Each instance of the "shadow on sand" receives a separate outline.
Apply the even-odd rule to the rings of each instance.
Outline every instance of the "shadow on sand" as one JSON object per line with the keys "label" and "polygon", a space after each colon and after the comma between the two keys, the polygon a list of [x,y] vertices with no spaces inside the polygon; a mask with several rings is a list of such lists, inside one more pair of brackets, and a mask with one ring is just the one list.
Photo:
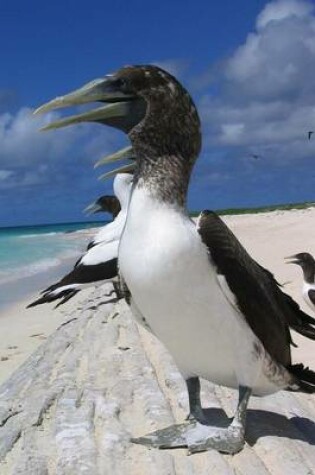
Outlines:
{"label": "shadow on sand", "polygon": [[[246,440],[249,445],[253,446],[259,438],[270,436],[275,436],[295,440],[300,440],[306,442],[311,445],[315,445],[315,422],[310,419],[303,417],[294,416],[290,418],[278,413],[259,409],[248,409],[247,413],[246,436]],[[205,409],[206,415],[209,421],[209,425],[212,425],[223,428],[228,426],[231,421],[222,409],[214,408]]]}

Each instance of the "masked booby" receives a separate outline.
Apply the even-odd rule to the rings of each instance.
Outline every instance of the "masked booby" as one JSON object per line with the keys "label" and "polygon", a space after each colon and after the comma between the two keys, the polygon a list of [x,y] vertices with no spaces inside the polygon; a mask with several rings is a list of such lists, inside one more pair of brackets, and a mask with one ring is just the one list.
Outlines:
{"label": "masked booby", "polygon": [[306,252],[302,252],[286,258],[291,260],[286,263],[298,264],[302,269],[303,273],[303,281],[302,294],[305,301],[312,310],[315,311],[315,261],[312,255]]}
{"label": "masked booby", "polygon": [[[131,302],[139,315],[144,317],[149,327],[171,352],[187,384],[191,412],[195,420],[180,431],[166,429],[133,441],[164,448],[186,445],[192,453],[213,448],[223,452],[235,453],[243,448],[247,405],[251,394],[262,396],[281,390],[315,392],[315,373],[299,365],[292,365],[290,348],[291,340],[289,328],[290,322],[303,324],[298,305],[282,292],[270,273],[258,265],[246,252],[226,226],[211,212],[202,212],[196,225],[189,217],[186,207],[186,199],[191,172],[200,150],[201,142],[200,123],[197,110],[189,94],[174,77],[156,66],[128,66],[111,75],[93,82],[74,92],[56,99],[39,108],[38,112],[95,101],[110,103],[88,113],[85,120],[93,120],[113,126],[111,116],[115,117],[116,127],[128,133],[136,158],[136,167],[126,221],[119,248],[119,266],[122,277],[130,293]],[[199,396],[199,377],[239,390],[239,400],[234,418],[227,430],[205,425]],[[84,121],[81,114],[49,124],[49,129]]]}
{"label": "masked booby", "polygon": [[72,271],[65,276],[58,282],[52,285],[43,291],[40,298],[29,304],[27,308],[33,307],[37,305],[61,299],[57,306],[66,302],[84,288],[91,287],[97,287],[107,282],[111,282],[118,297],[119,294],[117,261],[119,241],[126,217],[125,209],[127,205],[128,200],[132,183],[132,174],[119,174],[115,176],[114,185],[114,192],[120,202],[122,209],[115,221],[107,225],[100,231],[89,245],[88,249],[76,263]]}

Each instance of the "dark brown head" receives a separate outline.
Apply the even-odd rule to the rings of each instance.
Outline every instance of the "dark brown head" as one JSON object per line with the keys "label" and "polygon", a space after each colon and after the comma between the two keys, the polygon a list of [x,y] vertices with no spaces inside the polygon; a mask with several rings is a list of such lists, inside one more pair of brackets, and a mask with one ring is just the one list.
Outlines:
{"label": "dark brown head", "polygon": [[302,268],[305,281],[311,283],[315,282],[314,281],[315,271],[315,261],[313,257],[310,253],[304,252],[289,256],[285,258],[287,259],[291,259],[287,261],[288,262],[286,263],[299,265]]}
{"label": "dark brown head", "polygon": [[88,206],[85,210],[86,213],[91,214],[101,212],[106,212],[111,213],[114,219],[119,213],[121,209],[121,207],[119,201],[115,196],[111,195],[104,195],[100,197],[99,197],[95,202]]}
{"label": "dark brown head", "polygon": [[102,102],[108,105],[84,113],[54,122],[45,127],[46,130],[61,127],[75,123],[89,121],[110,125],[123,131],[128,134],[132,142],[135,153],[138,159],[148,156],[153,160],[162,155],[171,157],[176,156],[192,164],[198,155],[201,145],[200,122],[196,108],[189,94],[172,75],[156,66],[148,65],[141,66],[127,66],[104,78],[95,80],[75,91],[65,96],[59,97],[39,108],[35,113],[46,111],[53,109],[92,102]]}

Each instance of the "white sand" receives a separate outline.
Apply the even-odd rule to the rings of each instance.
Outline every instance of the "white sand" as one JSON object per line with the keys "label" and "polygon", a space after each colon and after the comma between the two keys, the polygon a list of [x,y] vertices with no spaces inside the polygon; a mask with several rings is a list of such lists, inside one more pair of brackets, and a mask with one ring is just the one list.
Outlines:
{"label": "white sand", "polygon": [[86,298],[87,292],[85,290],[68,302],[66,307],[61,307],[54,309],[55,304],[49,304],[35,307],[27,310],[25,306],[37,297],[33,295],[24,301],[19,302],[5,310],[0,316],[0,326],[1,330],[0,347],[0,384],[6,380],[14,370],[18,368],[38,347],[52,333],[64,322],[68,320],[80,304],[80,302]]}
{"label": "white sand", "polygon": [[[283,257],[307,250],[315,255],[315,209],[304,210],[278,211],[266,213],[231,216],[224,217],[224,219],[249,252],[258,262],[272,271],[279,282],[285,284],[284,291],[291,295],[302,307],[305,311],[312,315],[312,311],[306,305],[301,297],[302,274],[301,269],[294,265],[287,265]],[[37,293],[26,300],[7,309],[0,314],[1,335],[0,342],[0,384],[62,323],[75,315],[75,310],[91,291],[86,290],[56,310],[54,310],[54,304],[44,305],[29,309],[25,308],[28,303],[37,297]],[[299,344],[299,348],[293,350],[294,359],[315,367],[315,343],[292,332],[294,341]]]}

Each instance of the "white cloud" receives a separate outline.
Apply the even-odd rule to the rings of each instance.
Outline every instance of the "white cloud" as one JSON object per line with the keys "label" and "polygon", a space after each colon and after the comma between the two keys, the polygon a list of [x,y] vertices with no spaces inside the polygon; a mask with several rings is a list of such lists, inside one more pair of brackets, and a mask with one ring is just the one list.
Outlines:
{"label": "white cloud", "polygon": [[10,170],[0,170],[0,182],[2,182],[6,180],[13,175],[13,172]]}
{"label": "white cloud", "polygon": [[85,161],[90,164],[113,149],[115,150],[115,134],[113,135],[104,127],[94,124],[86,124],[54,131],[40,132],[39,129],[44,125],[60,117],[59,113],[49,113],[42,116],[33,116],[31,108],[23,107],[14,114],[6,112],[0,115],[0,174],[1,188],[10,188],[16,186],[30,186],[57,180],[63,175],[70,175],[79,162]]}
{"label": "white cloud", "polygon": [[309,15],[312,11],[314,7],[311,3],[300,0],[280,0],[267,4],[266,6],[258,16],[256,24],[257,29],[262,29],[266,27],[270,22],[283,20],[292,17],[305,17]]}
{"label": "white cloud", "polygon": [[[240,88],[242,94],[251,97],[266,99],[272,99],[295,94],[301,95],[308,94],[311,89],[314,94],[314,86],[310,84],[310,79],[315,72],[315,21],[310,4],[302,2],[297,2],[290,0],[283,0],[268,4],[258,17],[259,27],[255,33],[249,33],[245,43],[238,48],[230,59],[226,62],[225,73],[225,79]],[[288,13],[293,11],[293,6],[297,6],[295,12],[299,8],[305,15],[294,15]]]}
{"label": "white cloud", "polygon": [[58,117],[58,114],[53,113],[49,113],[44,116],[34,117],[30,108],[23,107],[15,114],[5,113],[0,116],[0,166],[8,165],[12,168],[18,168],[21,166],[28,166],[48,160],[55,160],[68,151],[78,135],[78,129],[73,128],[69,128],[56,132],[45,133],[38,131],[40,127]]}
{"label": "white cloud", "polygon": [[259,150],[277,160],[312,156],[315,151],[315,140],[307,141],[307,132],[315,129],[315,62],[315,20],[313,5],[308,2],[292,0],[277,0],[266,5],[257,18],[257,27],[224,63],[220,77],[220,95],[215,96],[207,95],[200,100],[200,107],[206,138],[206,143],[246,147],[251,150]]}

